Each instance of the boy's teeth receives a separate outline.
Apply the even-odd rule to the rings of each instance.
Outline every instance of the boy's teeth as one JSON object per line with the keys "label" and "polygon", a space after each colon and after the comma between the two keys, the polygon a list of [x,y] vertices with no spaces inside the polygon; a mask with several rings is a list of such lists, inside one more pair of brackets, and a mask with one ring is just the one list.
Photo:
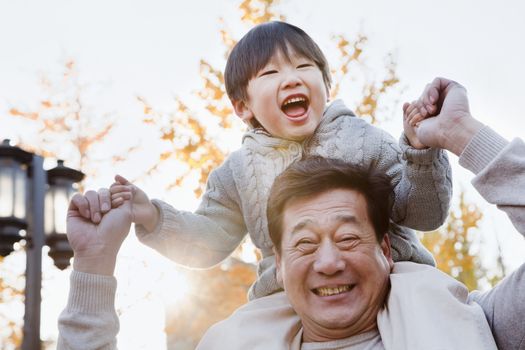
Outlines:
{"label": "boy's teeth", "polygon": [[300,102],[305,102],[305,98],[301,97],[296,97],[285,101],[283,105],[284,106],[285,106],[291,103]]}
{"label": "boy's teeth", "polygon": [[295,96],[297,97],[292,97],[284,101],[282,107],[281,107],[283,111],[288,117],[292,118],[297,118],[303,116],[307,112],[308,108],[308,101],[306,97],[302,96]]}
{"label": "boy's teeth", "polygon": [[349,291],[351,286],[347,285],[343,285],[345,286],[333,287],[321,287],[316,289],[317,294],[321,296],[329,296],[338,294]]}

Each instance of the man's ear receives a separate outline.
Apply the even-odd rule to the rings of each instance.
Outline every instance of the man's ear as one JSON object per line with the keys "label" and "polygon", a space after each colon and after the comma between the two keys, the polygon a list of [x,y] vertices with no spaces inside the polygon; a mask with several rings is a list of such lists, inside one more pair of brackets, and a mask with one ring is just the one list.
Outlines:
{"label": "man's ear", "polygon": [[276,251],[275,246],[273,249],[276,262],[276,276],[277,282],[279,285],[279,286],[283,287],[283,282],[281,266],[281,259],[280,254]]}
{"label": "man's ear", "polygon": [[390,243],[389,235],[390,234],[386,233],[385,234],[382,241],[380,245],[383,253],[386,258],[391,270],[392,270],[394,264],[392,256],[391,244]]}
{"label": "man's ear", "polygon": [[251,125],[250,122],[253,117],[254,117],[253,113],[249,107],[244,101],[238,100],[231,100],[232,105],[237,116],[242,120],[249,125]]}

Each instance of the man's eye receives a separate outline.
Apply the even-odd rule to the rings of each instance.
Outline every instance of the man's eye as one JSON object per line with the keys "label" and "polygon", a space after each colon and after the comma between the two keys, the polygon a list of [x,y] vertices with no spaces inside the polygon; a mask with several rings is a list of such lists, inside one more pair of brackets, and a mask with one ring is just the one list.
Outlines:
{"label": "man's eye", "polygon": [[262,76],[274,74],[278,72],[275,70],[267,70],[269,71],[265,71],[258,76]]}
{"label": "man's eye", "polygon": [[296,246],[303,245],[313,244],[314,243],[310,240],[304,239],[301,240],[296,243]]}
{"label": "man's eye", "polygon": [[338,241],[339,244],[345,246],[345,247],[349,246],[353,246],[357,244],[359,241],[358,237],[354,236],[345,236]]}
{"label": "man's eye", "polygon": [[299,241],[298,241],[295,246],[298,250],[300,250],[304,252],[307,252],[315,250],[316,246],[315,242],[312,241],[307,239],[303,239]]}

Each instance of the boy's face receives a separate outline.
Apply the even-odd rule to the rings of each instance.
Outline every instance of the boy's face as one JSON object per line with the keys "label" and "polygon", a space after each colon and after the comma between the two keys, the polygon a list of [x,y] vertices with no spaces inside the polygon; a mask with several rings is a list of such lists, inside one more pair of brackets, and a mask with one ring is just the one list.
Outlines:
{"label": "boy's face", "polygon": [[322,74],[316,63],[297,54],[289,47],[290,61],[278,50],[265,67],[258,72],[255,77],[250,80],[247,87],[248,101],[233,101],[234,108],[238,116],[246,122],[254,118],[273,136],[291,140],[300,141],[313,133],[319,124],[325,108],[327,99],[327,91]]}

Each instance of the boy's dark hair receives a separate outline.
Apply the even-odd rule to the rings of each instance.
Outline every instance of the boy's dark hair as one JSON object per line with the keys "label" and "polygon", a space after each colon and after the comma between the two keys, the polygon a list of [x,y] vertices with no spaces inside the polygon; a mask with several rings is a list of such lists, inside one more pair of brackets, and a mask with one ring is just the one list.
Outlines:
{"label": "boy's dark hair", "polygon": [[267,215],[270,237],[278,253],[281,253],[282,228],[285,205],[294,199],[311,197],[335,189],[349,189],[361,193],[365,198],[367,205],[367,213],[375,232],[377,242],[381,242],[388,229],[390,218],[390,208],[389,201],[392,190],[389,178],[383,174],[367,172],[336,159],[329,159],[315,156],[305,158],[291,165],[277,177],[270,191],[267,208]]}
{"label": "boy's dark hair", "polygon": [[312,38],[301,29],[288,23],[277,21],[257,25],[253,28],[235,45],[228,58],[225,70],[225,83],[227,94],[231,100],[240,101],[248,101],[247,90],[248,83],[270,60],[277,50],[281,51],[288,59],[290,54],[289,48],[291,48],[298,54],[314,61],[322,73],[323,79],[327,89],[330,89],[331,83],[331,77],[327,61],[324,55]]}

